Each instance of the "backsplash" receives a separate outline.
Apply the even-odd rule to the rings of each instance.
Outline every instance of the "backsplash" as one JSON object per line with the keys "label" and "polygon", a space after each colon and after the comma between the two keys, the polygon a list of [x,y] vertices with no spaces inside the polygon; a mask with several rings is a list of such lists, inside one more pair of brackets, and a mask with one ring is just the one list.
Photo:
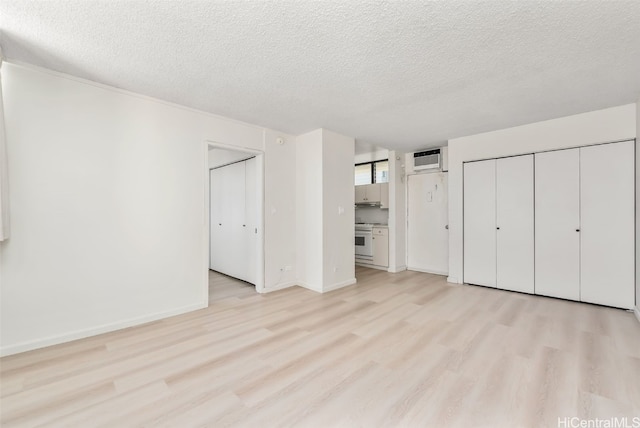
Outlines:
{"label": "backsplash", "polygon": [[388,209],[382,209],[378,207],[366,206],[356,206],[355,211],[355,223],[377,223],[388,224]]}

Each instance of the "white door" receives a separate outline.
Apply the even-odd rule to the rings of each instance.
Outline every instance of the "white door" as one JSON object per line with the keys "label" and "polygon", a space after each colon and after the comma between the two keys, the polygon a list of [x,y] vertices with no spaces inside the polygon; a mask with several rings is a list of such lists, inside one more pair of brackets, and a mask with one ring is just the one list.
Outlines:
{"label": "white door", "polygon": [[224,168],[210,169],[210,269],[231,275],[233,270],[232,263],[232,256],[230,252],[226,250],[225,243],[228,242],[230,235],[230,218],[229,209],[231,201],[230,194],[227,190],[232,179],[229,169]]}
{"label": "white door", "polygon": [[463,233],[464,237],[464,283],[496,287],[496,159],[464,163],[464,203],[463,207],[464,227]]}
{"label": "white door", "polygon": [[580,192],[579,176],[580,172],[579,149],[569,149],[535,154],[535,293],[537,294],[575,300],[580,300]]}
{"label": "white door", "polygon": [[444,275],[448,274],[448,232],[447,228],[448,216],[448,205],[447,174],[443,173],[408,175],[408,198],[407,203],[408,207],[407,230],[407,266],[409,270],[424,271]]}
{"label": "white door", "polygon": [[585,147],[580,149],[581,261],[581,301],[623,308],[632,308],[634,304],[634,145],[634,141]]}
{"label": "white door", "polygon": [[497,276],[496,280],[497,288],[528,293],[534,293],[534,184],[533,155],[525,155],[498,159],[496,166],[496,190]]}

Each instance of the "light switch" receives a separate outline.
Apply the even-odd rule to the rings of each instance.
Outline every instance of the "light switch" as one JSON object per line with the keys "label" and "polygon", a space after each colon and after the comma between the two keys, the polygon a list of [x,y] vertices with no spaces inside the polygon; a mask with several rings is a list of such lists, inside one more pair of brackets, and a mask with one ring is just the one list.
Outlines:
{"label": "light switch", "polygon": [[339,206],[338,209],[338,213],[339,215],[343,215],[345,211],[343,207],[341,206]]}

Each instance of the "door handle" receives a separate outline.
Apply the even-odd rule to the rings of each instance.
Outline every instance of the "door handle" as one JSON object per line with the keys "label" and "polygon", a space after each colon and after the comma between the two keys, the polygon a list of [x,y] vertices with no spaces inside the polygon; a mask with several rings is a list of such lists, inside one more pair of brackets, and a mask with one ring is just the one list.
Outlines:
{"label": "door handle", "polygon": [[445,228],[446,229],[448,230],[449,229],[449,225],[446,225]]}
{"label": "door handle", "polygon": [[579,232],[580,232],[580,229],[577,229],[574,231]]}
{"label": "door handle", "polygon": [[496,227],[497,230],[500,230],[500,227]]}

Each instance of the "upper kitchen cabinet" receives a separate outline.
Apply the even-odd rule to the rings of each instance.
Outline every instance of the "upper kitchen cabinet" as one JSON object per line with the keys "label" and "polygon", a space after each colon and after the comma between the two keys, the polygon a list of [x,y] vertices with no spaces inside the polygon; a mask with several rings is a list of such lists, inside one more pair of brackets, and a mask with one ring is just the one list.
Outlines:
{"label": "upper kitchen cabinet", "polygon": [[[355,187],[355,204],[381,204],[381,186],[380,182],[375,184],[361,185]],[[388,194],[386,198],[388,202]],[[388,188],[388,186],[386,189],[388,193]]]}

